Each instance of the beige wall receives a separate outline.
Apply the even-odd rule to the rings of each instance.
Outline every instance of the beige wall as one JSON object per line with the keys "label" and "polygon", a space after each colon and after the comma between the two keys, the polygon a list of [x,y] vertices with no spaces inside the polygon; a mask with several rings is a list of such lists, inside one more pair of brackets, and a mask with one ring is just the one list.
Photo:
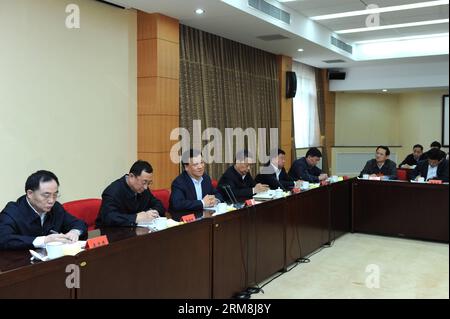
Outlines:
{"label": "beige wall", "polygon": [[431,142],[436,140],[442,143],[441,139],[442,131],[442,95],[448,94],[448,90],[435,90],[433,91],[428,91],[405,93],[399,95],[399,105],[402,116],[399,122],[399,128],[401,136],[401,143],[403,146],[402,158],[411,153],[413,145],[418,143],[423,145],[427,151]]}
{"label": "beige wall", "polygon": [[398,121],[399,115],[398,100],[398,96],[394,94],[376,94],[354,93],[336,93],[335,123],[335,145],[344,146],[356,146],[377,145],[381,144],[390,145],[399,145],[399,138]]}
{"label": "beige wall", "polygon": [[[24,193],[24,183],[29,174],[39,169],[53,170],[60,179],[61,202],[88,197],[100,197],[102,191],[107,184],[125,172],[136,158],[136,13],[132,11],[123,10],[90,0],[73,0],[69,2],[57,0],[18,0],[12,1],[0,0],[0,174],[3,186],[0,195],[0,210],[10,200],[14,200]],[[78,4],[81,11],[81,29],[70,29],[65,28],[65,6],[68,2]]]}
{"label": "beige wall", "polygon": [[416,91],[392,94],[370,93],[336,93],[336,121],[335,125],[336,145],[358,146],[375,145],[399,145],[403,146],[398,150],[398,158],[402,159],[411,152],[412,146],[417,143],[422,144],[427,149],[430,143],[435,140],[441,141],[442,99],[442,94],[448,94],[448,90],[431,90],[427,91]]}

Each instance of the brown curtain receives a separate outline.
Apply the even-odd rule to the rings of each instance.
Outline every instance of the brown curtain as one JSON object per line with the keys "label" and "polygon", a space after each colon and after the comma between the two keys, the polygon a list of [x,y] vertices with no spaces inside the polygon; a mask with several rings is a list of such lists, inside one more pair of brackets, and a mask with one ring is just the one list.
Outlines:
{"label": "brown curtain", "polygon": [[325,109],[326,105],[325,104],[325,88],[324,81],[326,80],[323,75],[322,69],[315,68],[315,72],[317,96],[318,113],[321,139],[320,144],[322,147],[322,170],[325,172],[329,172],[328,152],[325,137],[325,113],[326,115]]}
{"label": "brown curtain", "polygon": [[[218,128],[225,139],[225,128],[240,128],[244,130],[248,128],[266,128],[267,142],[269,135],[269,128],[279,128],[280,118],[278,69],[275,55],[196,29],[180,25],[180,126],[189,130],[192,139],[192,126],[193,120],[201,120],[202,131],[209,127]],[[218,180],[230,163],[214,163],[206,166],[208,174]],[[225,140],[223,140],[223,159],[224,159]],[[202,146],[206,145],[209,141],[204,141]],[[267,151],[270,145],[266,145]]]}

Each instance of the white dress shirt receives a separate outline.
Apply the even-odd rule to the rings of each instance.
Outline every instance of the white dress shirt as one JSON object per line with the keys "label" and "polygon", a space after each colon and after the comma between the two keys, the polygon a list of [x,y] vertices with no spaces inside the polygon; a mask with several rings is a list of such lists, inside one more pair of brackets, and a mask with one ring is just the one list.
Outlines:
{"label": "white dress shirt", "polygon": [[272,163],[271,164],[272,166],[276,175],[277,180],[279,180],[279,176],[281,172],[281,169],[277,168],[279,167],[277,166]]}
{"label": "white dress shirt", "polygon": [[202,177],[198,180],[194,178],[191,177],[192,182],[193,182],[196,193],[197,200],[200,200],[202,203],[204,208],[205,204],[203,201],[202,187],[201,184],[203,180],[203,177]]}
{"label": "white dress shirt", "polygon": [[[47,236],[37,236],[33,242],[33,246],[36,248],[44,248],[45,246],[45,242],[44,244],[45,238]],[[33,210],[40,218],[41,222],[41,226],[43,226],[45,218],[47,213],[46,212],[40,213],[32,206],[27,197],[26,200],[29,205]]]}
{"label": "white dress shirt", "polygon": [[438,166],[433,167],[432,168],[429,164],[428,169],[426,180],[432,179],[433,178],[437,176],[437,170]]}

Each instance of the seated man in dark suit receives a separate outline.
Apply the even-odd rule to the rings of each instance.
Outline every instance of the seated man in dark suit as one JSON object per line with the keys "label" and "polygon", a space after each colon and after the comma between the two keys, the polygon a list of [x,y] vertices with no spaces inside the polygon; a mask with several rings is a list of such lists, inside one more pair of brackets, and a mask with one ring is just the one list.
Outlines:
{"label": "seated man in dark suit", "polygon": [[[218,182],[218,186],[225,198],[229,196],[227,194],[224,190],[225,186],[229,186],[232,192],[238,201],[244,201],[253,197],[253,195],[259,193],[267,191],[270,187],[268,185],[255,182],[250,173],[250,164],[255,162],[247,150],[237,151],[234,165],[230,166],[224,173]],[[233,202],[233,199],[229,200]]]}
{"label": "seated man in dark suit", "polygon": [[389,179],[393,180],[397,179],[397,174],[396,163],[392,161],[388,158],[390,154],[390,149],[386,146],[378,146],[376,150],[376,158],[368,161],[365,166],[361,172],[359,176],[361,177],[365,174],[367,174],[371,177],[379,177],[384,176]]}
{"label": "seated man in dark suit", "polygon": [[417,164],[420,161],[424,160],[425,156],[423,152],[423,146],[419,144],[415,144],[413,148],[413,153],[410,154],[400,163],[399,168],[408,168],[406,169],[414,168]]}
{"label": "seated man in dark suit", "polygon": [[270,189],[276,189],[280,188],[284,190],[289,190],[294,188],[295,184],[294,180],[288,175],[284,167],[286,159],[285,151],[278,149],[275,156],[272,157],[267,165],[264,167],[262,172],[255,177],[255,182],[269,185]]}
{"label": "seated man in dark suit", "polygon": [[211,179],[205,172],[205,164],[203,160],[201,152],[194,150],[183,152],[182,159],[184,170],[172,183],[169,209],[173,219],[179,221],[182,216],[194,213],[197,218],[202,216],[204,208],[214,207],[219,202],[224,200],[221,194],[212,186]]}
{"label": "seated man in dark suit", "polygon": [[305,156],[301,158],[294,161],[289,171],[289,175],[295,180],[301,180],[309,182],[316,183],[327,179],[328,175],[324,173],[316,166],[319,162],[322,155],[319,149],[313,147],[308,150]]}
{"label": "seated man in dark suit", "polygon": [[436,148],[432,148],[428,153],[428,159],[423,161],[419,162],[416,167],[413,171],[410,177],[413,179],[418,180],[421,176],[426,180],[436,179],[445,182],[449,182],[449,164],[445,157],[445,152],[441,151]]}
{"label": "seated man in dark suit", "polygon": [[132,166],[127,174],[113,182],[102,192],[102,204],[96,222],[96,227],[105,226],[135,226],[140,223],[147,223],[160,216],[165,216],[165,210],[161,202],[155,198],[149,189],[149,185],[153,184],[153,169],[149,162],[138,160]]}
{"label": "seated man in dark suit", "polygon": [[29,176],[25,184],[25,188],[26,194],[22,196],[15,202],[9,202],[0,214],[0,249],[23,249],[44,248],[47,243],[52,242],[72,243],[78,241],[79,237],[87,235],[87,227],[85,223],[66,212],[61,204],[57,202],[59,183],[58,179],[52,172],[41,170]]}
{"label": "seated man in dark suit", "polygon": [[[435,149],[441,150],[442,145],[441,144],[441,143],[437,141],[433,141],[430,145],[430,150]],[[423,154],[423,160],[428,159],[428,155],[429,151],[428,151]]]}

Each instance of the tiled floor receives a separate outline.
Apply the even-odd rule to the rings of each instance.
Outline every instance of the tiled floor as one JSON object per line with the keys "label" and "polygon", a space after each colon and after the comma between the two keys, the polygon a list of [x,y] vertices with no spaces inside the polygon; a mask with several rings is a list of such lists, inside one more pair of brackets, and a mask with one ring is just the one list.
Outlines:
{"label": "tiled floor", "polygon": [[346,234],[335,241],[332,247],[324,249],[310,258],[310,263],[302,264],[289,272],[276,279],[263,288],[264,293],[254,294],[251,299],[266,298],[274,299],[281,298],[388,298],[449,298],[449,245],[445,244],[377,236],[358,234]]}

